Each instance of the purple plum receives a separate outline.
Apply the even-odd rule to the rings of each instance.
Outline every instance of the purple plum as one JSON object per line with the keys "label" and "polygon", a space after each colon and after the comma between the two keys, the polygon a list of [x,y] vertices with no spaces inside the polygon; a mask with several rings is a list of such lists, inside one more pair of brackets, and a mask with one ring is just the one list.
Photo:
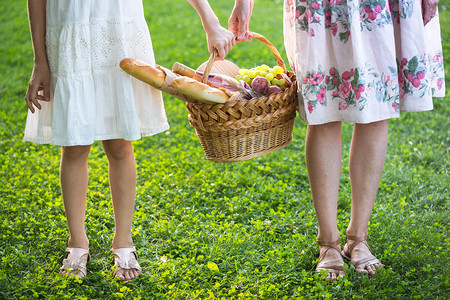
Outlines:
{"label": "purple plum", "polygon": [[262,95],[266,93],[269,87],[269,82],[267,78],[260,76],[255,77],[252,82],[252,87],[253,91],[257,94]]}
{"label": "purple plum", "polygon": [[272,94],[276,94],[280,92],[281,91],[280,87],[276,86],[270,86],[267,91],[266,96],[268,97]]}

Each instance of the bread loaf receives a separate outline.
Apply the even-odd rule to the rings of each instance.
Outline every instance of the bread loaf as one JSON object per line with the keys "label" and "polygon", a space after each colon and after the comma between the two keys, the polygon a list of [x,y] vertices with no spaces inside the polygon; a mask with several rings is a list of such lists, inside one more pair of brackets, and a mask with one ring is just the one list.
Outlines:
{"label": "bread loaf", "polygon": [[120,67],[126,72],[134,77],[143,81],[151,85],[156,88],[160,88],[163,85],[166,75],[164,72],[156,67],[150,65],[137,59],[129,58],[124,58],[120,63]]}
{"label": "bread loaf", "polygon": [[229,97],[226,93],[218,89],[211,87],[196,80],[185,76],[180,76],[172,81],[171,85],[183,94],[189,97],[198,101],[211,104],[216,103],[223,103],[227,101]]}

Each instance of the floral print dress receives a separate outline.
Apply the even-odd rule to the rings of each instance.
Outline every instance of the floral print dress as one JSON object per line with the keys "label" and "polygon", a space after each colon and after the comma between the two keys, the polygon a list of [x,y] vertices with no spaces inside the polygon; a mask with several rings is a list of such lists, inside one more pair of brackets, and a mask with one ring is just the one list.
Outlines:
{"label": "floral print dress", "polygon": [[424,27],[421,12],[421,0],[285,0],[284,29],[285,44],[290,65],[297,75],[299,86],[299,109],[301,118],[308,124],[315,125],[338,121],[361,123],[368,123],[386,119],[399,117],[400,111],[424,111],[433,109],[432,97],[445,97],[444,72],[439,22],[437,15]]}

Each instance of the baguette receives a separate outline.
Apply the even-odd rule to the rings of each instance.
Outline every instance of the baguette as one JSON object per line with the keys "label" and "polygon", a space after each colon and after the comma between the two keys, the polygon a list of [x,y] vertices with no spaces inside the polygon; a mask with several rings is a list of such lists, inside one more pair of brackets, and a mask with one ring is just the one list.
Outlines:
{"label": "baguette", "polygon": [[166,77],[166,73],[156,67],[150,65],[137,59],[129,58],[124,58],[120,63],[120,67],[126,72],[136,78],[146,83],[151,85],[156,88],[160,88],[163,84]]}
{"label": "baguette", "polygon": [[211,87],[196,80],[185,76],[180,76],[172,81],[171,85],[183,94],[189,97],[198,101],[210,104],[219,103],[225,103],[230,97],[224,92],[218,89]]}

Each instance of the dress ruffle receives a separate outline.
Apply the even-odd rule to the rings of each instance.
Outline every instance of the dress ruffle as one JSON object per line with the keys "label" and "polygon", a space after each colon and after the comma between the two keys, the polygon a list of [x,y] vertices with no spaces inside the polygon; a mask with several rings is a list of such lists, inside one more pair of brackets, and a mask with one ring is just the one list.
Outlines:
{"label": "dress ruffle", "polygon": [[[47,5],[47,32],[46,36],[47,50],[51,72],[51,102],[43,103],[43,108],[33,114],[29,111],[25,133],[25,140],[40,143],[50,143],[63,146],[88,145],[97,140],[119,139],[134,140],[161,132],[169,128],[162,100],[161,92],[123,72],[119,66],[121,60],[128,57],[141,59],[151,64],[155,64],[150,35],[144,18],[141,1],[128,1],[126,6],[122,5],[123,1],[48,0]],[[109,9],[115,6],[115,10]]]}
{"label": "dress ruffle", "polygon": [[300,115],[305,122],[312,125],[336,121],[367,123],[398,117],[401,111],[424,111],[433,109],[432,97],[445,97],[444,73],[439,23],[437,15],[428,25],[423,26],[420,0],[353,1],[335,0],[285,0],[285,44],[289,61],[299,80]]}

